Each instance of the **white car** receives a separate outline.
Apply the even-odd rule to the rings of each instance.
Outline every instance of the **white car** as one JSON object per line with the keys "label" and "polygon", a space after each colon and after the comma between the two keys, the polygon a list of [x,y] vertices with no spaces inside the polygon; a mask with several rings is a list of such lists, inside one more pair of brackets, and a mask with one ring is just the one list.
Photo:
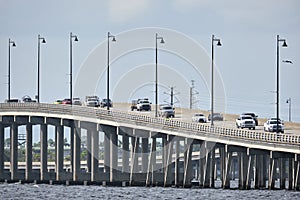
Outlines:
{"label": "white car", "polygon": [[264,131],[275,132],[278,130],[278,132],[284,133],[284,126],[281,121],[280,119],[278,122],[278,128],[277,127],[277,120],[273,120],[271,119],[264,123]]}
{"label": "white car", "polygon": [[207,121],[207,119],[204,114],[200,113],[195,113],[192,118],[192,121],[195,122],[206,123]]}

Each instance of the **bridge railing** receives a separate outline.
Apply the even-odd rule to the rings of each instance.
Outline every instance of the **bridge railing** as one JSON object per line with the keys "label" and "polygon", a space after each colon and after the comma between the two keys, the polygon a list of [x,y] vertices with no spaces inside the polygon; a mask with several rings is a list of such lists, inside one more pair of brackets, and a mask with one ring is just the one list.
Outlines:
{"label": "bridge railing", "polygon": [[256,141],[260,141],[274,143],[282,143],[294,145],[300,145],[300,136],[296,135],[280,134],[265,132],[260,132],[248,130],[213,126],[192,122],[188,122],[175,119],[169,119],[145,115],[138,113],[114,110],[108,110],[82,106],[75,106],[61,105],[37,103],[0,103],[0,114],[6,112],[27,112],[35,114],[35,113],[50,114],[55,114],[63,116],[72,115],[80,117],[103,119],[121,123],[122,122],[136,125],[147,126],[154,128],[163,130],[178,131],[184,132],[191,135],[200,134],[204,136],[207,135],[212,136],[213,134],[217,137],[224,137]]}

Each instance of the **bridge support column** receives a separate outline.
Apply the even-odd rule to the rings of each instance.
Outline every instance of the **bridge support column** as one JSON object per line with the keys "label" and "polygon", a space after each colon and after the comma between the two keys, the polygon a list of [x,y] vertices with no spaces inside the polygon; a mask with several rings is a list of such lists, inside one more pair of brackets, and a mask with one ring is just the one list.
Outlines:
{"label": "bridge support column", "polygon": [[172,168],[173,164],[172,163],[173,147],[174,141],[173,142],[174,136],[168,135],[167,136],[167,144],[166,148],[167,152],[166,157],[166,164],[164,176],[164,186],[171,186],[174,180],[173,179],[174,176],[172,172]]}
{"label": "bridge support column", "polygon": [[293,168],[294,158],[288,158],[288,190],[292,190],[294,186],[293,185],[293,174],[294,170]]}
{"label": "bridge support column", "polygon": [[279,168],[280,174],[280,189],[285,189],[285,181],[286,181],[285,179],[286,175],[285,177],[286,162],[286,158],[279,158],[279,164],[280,170]]}
{"label": "bridge support column", "polygon": [[105,133],[104,131],[104,173],[109,174],[110,172],[110,145],[111,145],[110,140],[110,133],[106,131]]}
{"label": "bridge support column", "polygon": [[25,151],[26,157],[26,163],[25,176],[25,180],[32,180],[32,124],[27,124],[26,127],[26,153]]}
{"label": "bridge support column", "polygon": [[225,164],[223,186],[224,189],[229,189],[230,187],[230,175],[232,160],[232,152],[228,151],[226,147],[225,150]]}
{"label": "bridge support column", "polygon": [[125,173],[129,173],[129,155],[130,157],[129,148],[129,138],[127,134],[125,133],[123,133],[122,138],[122,146],[123,150],[122,155],[122,172]]}
{"label": "bridge support column", "polygon": [[113,182],[117,180],[117,175],[118,169],[117,171],[118,163],[118,136],[117,131],[115,127],[109,127],[110,137],[110,182]]}
{"label": "bridge support column", "polygon": [[148,163],[147,175],[146,180],[146,186],[155,185],[156,180],[155,177],[154,173],[156,169],[156,137],[155,139],[154,137],[150,139],[152,139],[151,146],[151,150],[149,154]]}
{"label": "bridge support column", "polygon": [[147,138],[142,138],[142,173],[146,173],[147,172],[148,162],[148,149],[149,139]]}
{"label": "bridge support column", "polygon": [[63,167],[64,149],[64,129],[62,125],[57,125],[56,127],[55,125],[56,133],[56,142],[55,140],[56,146],[56,179],[57,181],[61,181],[62,179]]}
{"label": "bridge support column", "polygon": [[47,124],[41,124],[40,127],[40,164],[41,162],[40,171],[40,180],[42,181],[47,180],[48,176],[47,178],[48,171],[47,168],[47,137],[48,133],[47,132]]}
{"label": "bridge support column", "polygon": [[184,161],[184,172],[183,183],[183,187],[187,187],[191,186],[192,174],[192,157],[193,143],[192,145],[193,140],[191,139],[186,138],[185,140],[185,144]]}
{"label": "bridge support column", "polygon": [[10,132],[11,142],[10,148],[11,152],[10,170],[11,172],[11,180],[18,180],[18,125],[15,123],[14,122],[11,126]]}
{"label": "bridge support column", "polygon": [[91,181],[95,182],[96,181],[98,180],[99,176],[99,133],[96,129],[92,129],[94,130],[91,130],[91,136],[92,134],[91,141],[91,145],[92,143],[91,150]]}
{"label": "bridge support column", "polygon": [[211,147],[211,145],[215,145],[211,143],[210,143],[209,147],[210,145],[209,149],[211,149],[209,157],[210,157],[210,170],[209,185],[210,188],[214,188],[215,186],[215,164],[216,166],[215,159],[215,147]]}
{"label": "bridge support column", "polygon": [[265,171],[266,165],[266,163],[264,157],[266,155],[256,155],[255,158],[255,189],[265,188],[266,181],[265,177],[266,169]]}
{"label": "bridge support column", "polygon": [[75,128],[73,124],[71,127],[71,129],[74,129],[74,151],[73,156],[74,154],[73,169],[73,179],[74,181],[78,181],[80,179],[81,171],[80,161],[81,143],[81,129],[77,127]]}
{"label": "bridge support column", "polygon": [[4,127],[2,123],[0,121],[0,180],[3,180],[4,178]]}
{"label": "bridge support column", "polygon": [[275,176],[276,170],[275,159],[270,156],[269,163],[269,172],[268,185],[268,189],[273,190],[275,187],[274,188],[275,184]]}
{"label": "bridge support column", "polygon": [[87,144],[87,149],[86,147],[87,153],[87,172],[91,172],[91,158],[92,160],[91,155],[91,145],[92,147],[91,142],[91,131],[88,129],[86,129],[87,133],[87,142],[86,140]]}
{"label": "bridge support column", "polygon": [[[135,137],[131,137],[131,163],[130,180],[130,185],[133,185],[134,181],[134,174],[138,172],[139,171],[138,168],[138,152],[139,142],[139,138]],[[135,133],[135,130],[134,131]]]}
{"label": "bridge support column", "polygon": [[70,152],[71,156],[70,161],[71,164],[70,169],[72,173],[72,177],[73,176],[74,162],[74,134],[75,136],[74,131],[74,125],[75,124],[71,123],[70,130]]}
{"label": "bridge support column", "polygon": [[224,187],[223,183],[225,179],[225,168],[226,170],[225,163],[225,147],[223,146],[219,148],[220,162],[220,175],[221,185],[222,189]]}
{"label": "bridge support column", "polygon": [[180,178],[179,180],[180,174],[180,139],[177,138],[175,142],[175,164],[174,162],[175,166],[175,177],[174,175],[175,182],[175,186],[177,187],[182,184],[180,184]]}
{"label": "bridge support column", "polygon": [[245,153],[244,152],[240,152],[238,153],[239,159],[238,157],[239,163],[239,189],[246,189],[247,173],[248,164],[249,160],[249,156]]}
{"label": "bridge support column", "polygon": [[294,189],[299,191],[300,189],[300,162],[299,155],[297,154],[295,154],[295,157],[293,165],[294,165],[293,168],[294,168],[293,172],[294,170],[293,177],[294,175],[293,181]]}

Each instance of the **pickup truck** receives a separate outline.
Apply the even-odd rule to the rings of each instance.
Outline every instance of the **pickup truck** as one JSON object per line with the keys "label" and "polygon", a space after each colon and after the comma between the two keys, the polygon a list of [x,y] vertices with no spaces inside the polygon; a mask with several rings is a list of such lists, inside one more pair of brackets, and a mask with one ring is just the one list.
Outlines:
{"label": "pickup truck", "polygon": [[99,101],[99,97],[97,96],[86,96],[85,103],[86,106],[93,107],[99,107],[100,105]]}
{"label": "pickup truck", "polygon": [[145,99],[132,100],[131,111],[132,109],[132,111],[136,109],[138,111],[151,111],[151,104],[147,98],[143,98]]}
{"label": "pickup truck", "polygon": [[194,122],[206,123],[207,121],[207,120],[204,114],[200,113],[197,113],[193,115],[192,120]]}
{"label": "pickup truck", "polygon": [[237,119],[236,120],[236,127],[239,128],[249,128],[249,130],[251,129],[255,130],[256,123],[254,119],[253,120],[252,116],[246,115],[242,115]]}
{"label": "pickup truck", "polygon": [[[276,132],[277,128],[277,121],[276,119],[274,120],[268,120],[268,121],[264,123],[264,131],[275,132]],[[279,118],[278,125],[278,132],[284,133],[284,126],[281,120]]]}

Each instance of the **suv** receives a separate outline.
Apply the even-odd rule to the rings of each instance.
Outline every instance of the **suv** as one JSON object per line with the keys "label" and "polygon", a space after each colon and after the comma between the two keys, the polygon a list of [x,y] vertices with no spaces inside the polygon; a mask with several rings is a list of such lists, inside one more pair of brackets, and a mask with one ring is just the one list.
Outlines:
{"label": "suv", "polygon": [[100,103],[100,107],[103,107],[101,108],[105,107],[109,106],[107,107],[112,107],[112,103],[111,99],[108,100],[108,104],[107,101],[107,99],[102,99],[102,101]]}
{"label": "suv", "polygon": [[254,119],[253,120],[252,116],[248,115],[242,115],[237,119],[236,120],[236,127],[239,128],[247,128],[255,130],[256,123]]}
{"label": "suv", "polygon": [[81,106],[82,104],[80,98],[76,97],[74,97],[72,103],[74,105],[76,105]]}
{"label": "suv", "polygon": [[277,125],[277,121],[276,119],[274,120],[268,120],[268,121],[264,123],[264,131],[275,132],[277,132],[278,129],[278,132],[284,133],[284,126],[280,120],[278,122],[278,128]]}
{"label": "suv", "polygon": [[249,112],[245,113],[242,113],[242,115],[250,115],[253,119],[255,121],[255,125],[258,126],[258,121],[257,117],[258,117],[255,113]]}
{"label": "suv", "polygon": [[198,113],[194,114],[194,116],[192,117],[192,121],[195,122],[206,123],[207,121],[207,120],[204,114],[200,113]]}
{"label": "suv", "polygon": [[[216,121],[223,121],[223,115],[220,113],[213,113],[213,120]],[[211,117],[212,118],[210,113],[208,116],[208,120],[211,121]]]}
{"label": "suv", "polygon": [[175,117],[175,108],[171,107],[173,106],[167,105],[162,105],[161,104],[160,109],[158,113],[159,116],[162,117],[171,118]]}

